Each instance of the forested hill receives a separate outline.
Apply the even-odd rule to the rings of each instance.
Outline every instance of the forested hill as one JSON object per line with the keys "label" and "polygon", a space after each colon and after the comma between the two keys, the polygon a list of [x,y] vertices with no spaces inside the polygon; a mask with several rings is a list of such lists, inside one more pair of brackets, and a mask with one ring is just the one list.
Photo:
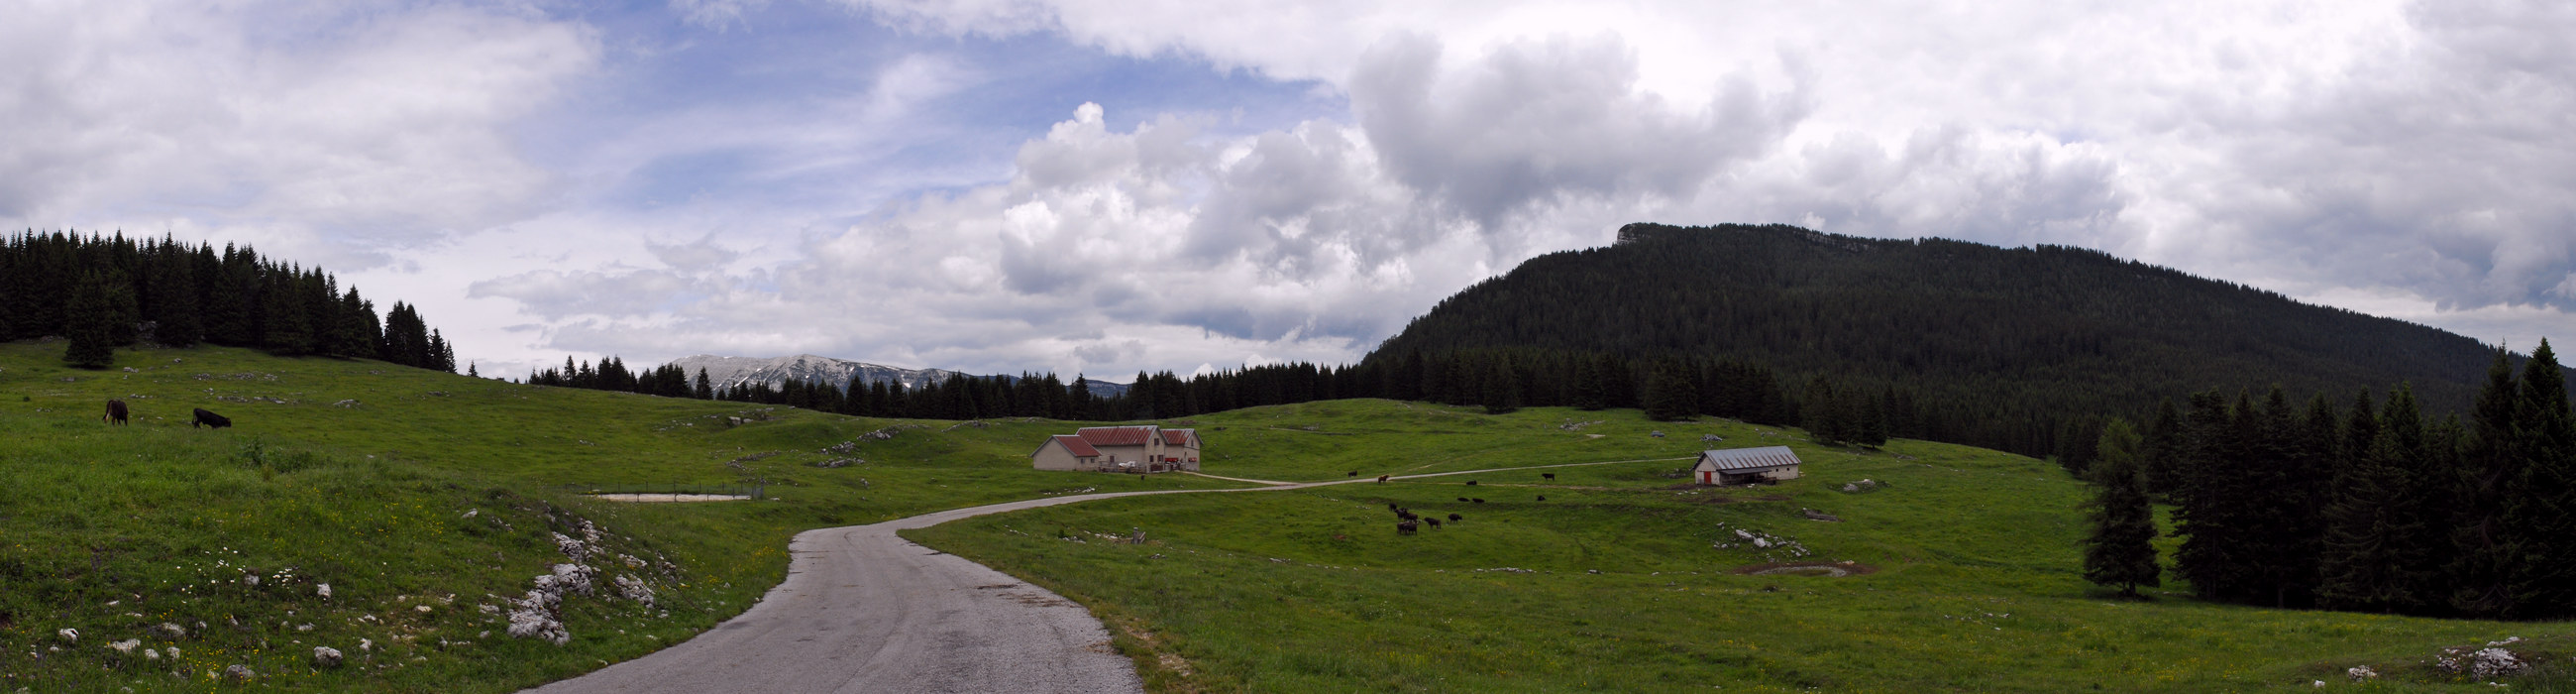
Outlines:
{"label": "forested hill", "polygon": [[2297,302],[2275,293],[2069,247],[2004,248],[1942,239],[1882,240],[1832,235],[1784,225],[1696,227],[1631,224],[1610,247],[1549,254],[1446,299],[1370,354],[1363,364],[1391,366],[1413,355],[1499,348],[1540,353],[1601,352],[1637,359],[1675,357],[1766,366],[1794,393],[1820,374],[1850,389],[1908,391],[1916,409],[2020,429],[1943,437],[2026,451],[2051,445],[2067,413],[2135,414],[2194,391],[2286,388],[2293,393],[2327,392],[2339,397],[2407,382],[2433,411],[2463,411],[2493,352],[2476,340],[2416,324]]}

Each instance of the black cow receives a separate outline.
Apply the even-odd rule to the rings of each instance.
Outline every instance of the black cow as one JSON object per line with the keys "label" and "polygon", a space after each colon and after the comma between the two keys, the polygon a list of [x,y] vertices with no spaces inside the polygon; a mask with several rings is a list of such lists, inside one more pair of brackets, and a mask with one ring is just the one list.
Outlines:
{"label": "black cow", "polygon": [[1408,520],[1400,522],[1396,525],[1398,533],[1406,535],[1414,534],[1419,529],[1419,524],[1414,521]]}
{"label": "black cow", "polygon": [[1457,497],[1456,500],[1461,503],[1465,503],[1469,501],[1468,497]]}
{"label": "black cow", "polygon": [[1464,483],[1469,486],[1474,486],[1478,485],[1478,482],[1474,480],[1469,480]]}
{"label": "black cow", "polygon": [[1419,520],[1418,515],[1408,510],[1399,510],[1396,513],[1400,520],[1409,521]]}
{"label": "black cow", "polygon": [[1356,477],[1357,473],[1356,471],[1349,471],[1346,476],[1352,477]]}
{"label": "black cow", "polygon": [[231,426],[231,421],[225,417],[201,408],[196,408],[193,412],[194,417],[191,422],[192,429],[201,425],[219,429]]}
{"label": "black cow", "polygon": [[1448,520],[1452,522],[1463,521],[1463,515],[1452,513],[1448,515]]}
{"label": "black cow", "polygon": [[1485,503],[1485,500],[1481,498],[1472,498],[1471,501],[1473,503],[1480,504]]}
{"label": "black cow", "polygon": [[107,401],[102,419],[103,422],[115,425],[125,425],[129,423],[129,407],[121,400],[111,399]]}
{"label": "black cow", "polygon": [[1553,481],[1557,476],[1553,473],[1542,473],[1542,477],[1547,480]]}
{"label": "black cow", "polygon": [[1428,518],[1423,521],[1428,524],[1430,528],[1436,530],[1440,529],[1442,525],[1442,521],[1437,518]]}
{"label": "black cow", "polygon": [[1548,498],[1543,495],[1538,495],[1536,498],[1537,501],[1542,502],[1546,501]]}
{"label": "black cow", "polygon": [[1387,506],[1391,511],[1400,510],[1400,506],[1396,503],[1391,501],[1387,503]]}

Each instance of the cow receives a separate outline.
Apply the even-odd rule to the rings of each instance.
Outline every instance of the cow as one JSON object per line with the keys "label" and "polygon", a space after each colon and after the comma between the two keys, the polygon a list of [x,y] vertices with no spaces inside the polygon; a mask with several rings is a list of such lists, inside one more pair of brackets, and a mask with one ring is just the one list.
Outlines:
{"label": "cow", "polygon": [[1462,521],[1464,517],[1460,514],[1452,513],[1447,515],[1448,521],[1455,522]]}
{"label": "cow", "polygon": [[1356,477],[1358,472],[1354,471],[1349,471],[1346,476],[1351,477]]}
{"label": "cow", "polygon": [[1389,477],[1388,475],[1381,475],[1376,478],[1376,482],[1381,483],[1388,481]]}
{"label": "cow", "polygon": [[196,408],[193,412],[193,418],[191,422],[191,427],[196,428],[201,425],[217,429],[225,428],[231,426],[231,421],[225,417],[201,408]]}
{"label": "cow", "polygon": [[129,409],[126,403],[117,399],[111,399],[107,401],[102,419],[103,423],[109,423],[113,425],[125,425],[129,423]]}
{"label": "cow", "polygon": [[1407,535],[1413,534],[1418,530],[1419,524],[1411,520],[1407,520],[1398,523],[1396,526],[1398,534]]}
{"label": "cow", "polygon": [[1475,480],[1469,480],[1464,483],[1468,486],[1477,486],[1478,482]]}
{"label": "cow", "polygon": [[1428,518],[1423,520],[1423,522],[1427,523],[1431,529],[1438,530],[1442,527],[1442,521],[1437,518]]}
{"label": "cow", "polygon": [[1542,473],[1542,478],[1551,481],[1553,481],[1556,477],[1555,473]]}
{"label": "cow", "polygon": [[1536,498],[1537,501],[1542,502],[1546,501],[1548,499],[1543,495],[1538,495]]}
{"label": "cow", "polygon": [[1469,501],[1468,497],[1457,497],[1456,500],[1461,503],[1466,503]]}
{"label": "cow", "polygon": [[1408,510],[1400,510],[1395,513],[1402,521],[1412,521],[1420,519],[1418,515]]}
{"label": "cow", "polygon": [[1479,504],[1485,503],[1485,500],[1481,498],[1472,498],[1471,501],[1472,503]]}
{"label": "cow", "polygon": [[1401,510],[1400,506],[1396,503],[1391,501],[1386,504],[1390,511],[1394,511]]}

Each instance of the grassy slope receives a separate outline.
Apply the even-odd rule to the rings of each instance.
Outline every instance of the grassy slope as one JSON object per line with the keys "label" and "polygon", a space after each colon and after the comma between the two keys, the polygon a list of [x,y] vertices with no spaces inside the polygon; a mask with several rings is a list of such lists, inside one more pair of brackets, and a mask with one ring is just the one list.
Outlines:
{"label": "grassy slope", "polygon": [[[2165,593],[2152,603],[2118,601],[2083,581],[2076,570],[2082,488],[2045,461],[1962,447],[1900,440],[1877,454],[1816,447],[1788,433],[1729,422],[1655,425],[1629,413],[1538,409],[1498,418],[1402,402],[1342,401],[1201,416],[1211,474],[1285,480],[1690,455],[1705,432],[1728,436],[1728,446],[1787,443],[1806,461],[1806,478],[1764,489],[1675,489],[1677,461],[1557,469],[1552,483],[1529,471],[1381,484],[1365,483],[1300,491],[1134,498],[1025,511],[909,532],[918,540],[1032,580],[1086,603],[1124,632],[1119,639],[1158,691],[1612,691],[1747,690],[1902,691],[2241,690],[2343,682],[2342,669],[2366,662],[2402,681],[2379,687],[2443,687],[2421,662],[2440,647],[2521,635],[2565,652],[2567,625],[2452,621],[2210,605]],[[1847,578],[1734,575],[1731,569],[1800,557],[1746,546],[1730,534],[1738,527],[1796,540],[1820,559],[1858,561],[1879,571]],[[1467,520],[1409,538],[1395,535],[1386,502]],[[1841,493],[1841,484],[1867,478],[1890,484],[1877,492]],[[1143,547],[1103,541],[1135,529],[1153,540]],[[1806,520],[1804,507],[1840,516],[1842,523]],[[2516,684],[2524,690],[2564,688],[2535,678]],[[1568,432],[1568,419],[1605,422]]]}
{"label": "grassy slope", "polygon": [[[268,688],[305,691],[510,691],[643,654],[738,614],[784,575],[786,537],[801,529],[888,519],[936,509],[1072,491],[1234,486],[1197,477],[1042,474],[1027,468],[1026,450],[1064,423],[1012,422],[950,428],[955,423],[870,421],[778,408],[765,421],[729,428],[722,419],[764,407],[506,384],[361,361],[283,359],[223,348],[119,352],[119,369],[96,373],[59,367],[60,344],[0,344],[0,560],[0,691],[196,690],[228,664],[248,665]],[[586,518],[603,527],[612,550],[672,567],[631,569],[595,560],[608,573],[632,573],[653,583],[662,608],[583,597],[566,602],[567,646],[503,637],[505,624],[475,608],[526,592],[532,578],[565,559],[550,538]],[[578,496],[595,485],[732,485],[764,480],[774,501],[675,505],[615,504]],[[924,425],[857,448],[862,465],[820,470],[820,449],[896,423]],[[104,644],[137,637],[149,648],[180,648],[178,662],[111,653]],[[137,417],[132,427],[110,428],[97,420],[107,397],[126,397]],[[194,431],[184,425],[194,406],[232,416],[234,429]],[[352,664],[318,672],[308,662],[314,644],[342,649]],[[183,638],[149,634],[162,621],[187,628]],[[331,600],[316,596],[317,583],[333,586]],[[245,568],[262,576],[257,587],[244,583]],[[66,627],[81,635],[68,643],[55,634]]]}

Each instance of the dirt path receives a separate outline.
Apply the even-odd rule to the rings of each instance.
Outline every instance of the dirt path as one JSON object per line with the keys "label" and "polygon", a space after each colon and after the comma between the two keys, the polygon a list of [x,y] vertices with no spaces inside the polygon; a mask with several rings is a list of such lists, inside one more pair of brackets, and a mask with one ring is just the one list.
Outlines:
{"label": "dirt path", "polygon": [[[1260,492],[1376,481],[1367,477],[1302,483],[1238,480],[1270,485],[1256,488],[1102,493],[1029,500],[943,511],[874,524],[810,530],[792,539],[790,575],[749,610],[682,644],[579,677],[528,690],[542,694],[661,692],[1142,692],[1142,685],[1130,661],[1110,648],[1108,631],[1086,609],[1054,593],[964,559],[925,548],[896,536],[896,532],[970,517],[1091,500],[1156,494]],[[1405,475],[1407,479],[1565,467],[1688,459],[1671,458],[1578,463]]]}

